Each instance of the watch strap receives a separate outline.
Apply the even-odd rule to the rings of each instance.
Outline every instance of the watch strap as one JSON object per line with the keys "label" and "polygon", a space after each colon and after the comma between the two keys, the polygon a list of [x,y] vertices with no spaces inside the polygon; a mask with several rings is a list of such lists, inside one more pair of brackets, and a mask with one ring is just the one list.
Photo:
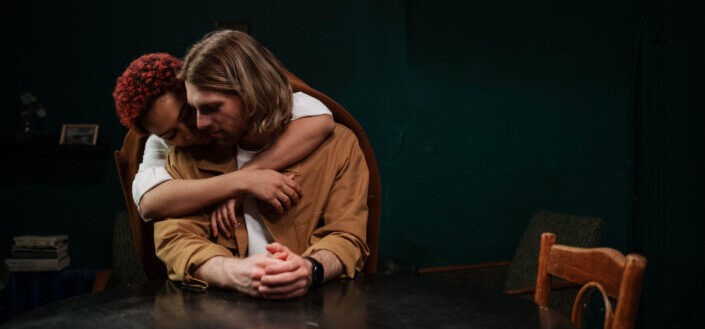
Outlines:
{"label": "watch strap", "polygon": [[311,280],[313,288],[314,287],[320,286],[323,282],[324,274],[324,270],[323,266],[319,261],[312,257],[308,256],[307,257],[303,257],[307,260],[312,263]]}

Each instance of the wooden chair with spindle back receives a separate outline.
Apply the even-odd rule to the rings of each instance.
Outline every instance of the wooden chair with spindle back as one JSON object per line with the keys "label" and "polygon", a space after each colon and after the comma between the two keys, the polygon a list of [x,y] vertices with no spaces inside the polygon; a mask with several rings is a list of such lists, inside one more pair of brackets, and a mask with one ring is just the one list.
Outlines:
{"label": "wooden chair with spindle back", "polygon": [[[598,291],[602,294],[605,311],[604,329],[630,329],[634,327],[646,264],[646,259],[642,255],[636,254],[624,255],[613,248],[580,248],[556,244],[556,236],[551,233],[542,233],[541,239],[535,295],[534,299],[539,306],[548,307],[550,302],[552,276],[583,285],[575,299],[571,319],[576,326],[582,327],[582,305],[589,292]],[[616,307],[612,301],[616,301]]]}

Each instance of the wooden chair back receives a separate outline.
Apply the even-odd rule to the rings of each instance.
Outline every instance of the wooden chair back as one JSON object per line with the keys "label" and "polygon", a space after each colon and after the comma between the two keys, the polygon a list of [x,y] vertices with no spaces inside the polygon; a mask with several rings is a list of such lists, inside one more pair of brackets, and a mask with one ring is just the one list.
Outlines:
{"label": "wooden chair back", "polygon": [[[578,327],[582,327],[582,305],[584,297],[588,296],[587,292],[594,288],[602,294],[605,305],[604,329],[630,329],[634,327],[646,264],[646,259],[642,255],[636,254],[624,255],[615,249],[607,248],[580,248],[556,244],[556,236],[551,233],[542,233],[541,239],[535,295],[534,299],[539,306],[548,307],[550,302],[552,276],[583,285],[574,302],[571,320]],[[616,308],[611,301],[616,300]]]}
{"label": "wooden chair back", "polygon": [[[147,223],[142,220],[132,197],[132,183],[142,160],[144,146],[147,136],[143,136],[131,129],[124,138],[122,148],[115,152],[115,158],[118,176],[123,193],[131,226],[138,258],[149,280],[153,281],[166,279],[165,265],[155,255],[152,223]],[[326,95],[312,88],[290,72],[286,72],[294,91],[301,91],[321,101],[332,111],[335,121],[351,129],[355,134],[366,160],[369,172],[369,190],[367,201],[369,211],[367,227],[367,242],[371,253],[363,270],[367,273],[375,273],[377,269],[377,258],[381,212],[381,182],[376,157],[363,129],[350,113],[339,104]]]}
{"label": "wooden chair back", "polygon": [[114,153],[118,177],[122,189],[133,237],[137,257],[149,281],[161,281],[165,280],[167,276],[165,267],[162,262],[158,259],[155,252],[153,234],[153,225],[151,222],[147,223],[143,221],[138,211],[132,196],[132,183],[136,174],[144,152],[144,145],[148,136],[144,136],[131,129],[129,129],[125,137],[121,149]]}

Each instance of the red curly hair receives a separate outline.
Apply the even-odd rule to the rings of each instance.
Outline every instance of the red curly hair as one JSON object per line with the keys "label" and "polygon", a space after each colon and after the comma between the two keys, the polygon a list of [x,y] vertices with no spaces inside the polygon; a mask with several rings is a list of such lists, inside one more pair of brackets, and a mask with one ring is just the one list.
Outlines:
{"label": "red curly hair", "polygon": [[183,83],[176,77],[184,61],[167,53],[153,53],[144,55],[132,61],[122,75],[118,79],[113,94],[116,110],[122,124],[129,128],[133,128],[144,133],[144,128],[138,123],[142,116],[149,110],[156,99],[170,91],[182,92],[184,88]]}

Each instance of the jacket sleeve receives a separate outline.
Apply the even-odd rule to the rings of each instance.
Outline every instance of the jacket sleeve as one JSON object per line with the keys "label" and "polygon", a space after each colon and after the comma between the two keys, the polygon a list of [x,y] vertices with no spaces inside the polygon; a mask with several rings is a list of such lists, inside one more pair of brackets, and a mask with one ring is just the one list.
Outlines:
{"label": "jacket sleeve", "polygon": [[[180,281],[184,284],[207,289],[208,283],[192,276],[195,271],[209,259],[216,256],[234,257],[232,252],[223,246],[210,240],[210,223],[205,213],[200,212],[180,218],[173,218],[154,222],[154,239],[156,256],[166,264],[169,280]],[[166,161],[166,170],[175,178],[186,178],[180,167],[175,164],[181,162],[171,151]]]}
{"label": "jacket sleeve", "polygon": [[311,239],[312,245],[304,252],[303,256],[309,255],[315,251],[323,249],[331,251],[339,258],[343,267],[343,277],[353,278],[357,272],[361,271],[370,252],[365,240],[368,215],[367,199],[369,179],[369,174],[365,159],[356,139],[352,133],[348,132],[351,137],[345,139],[343,144],[336,146],[336,161],[338,167],[333,185],[330,191],[329,198],[322,214],[323,225],[314,230]]}

